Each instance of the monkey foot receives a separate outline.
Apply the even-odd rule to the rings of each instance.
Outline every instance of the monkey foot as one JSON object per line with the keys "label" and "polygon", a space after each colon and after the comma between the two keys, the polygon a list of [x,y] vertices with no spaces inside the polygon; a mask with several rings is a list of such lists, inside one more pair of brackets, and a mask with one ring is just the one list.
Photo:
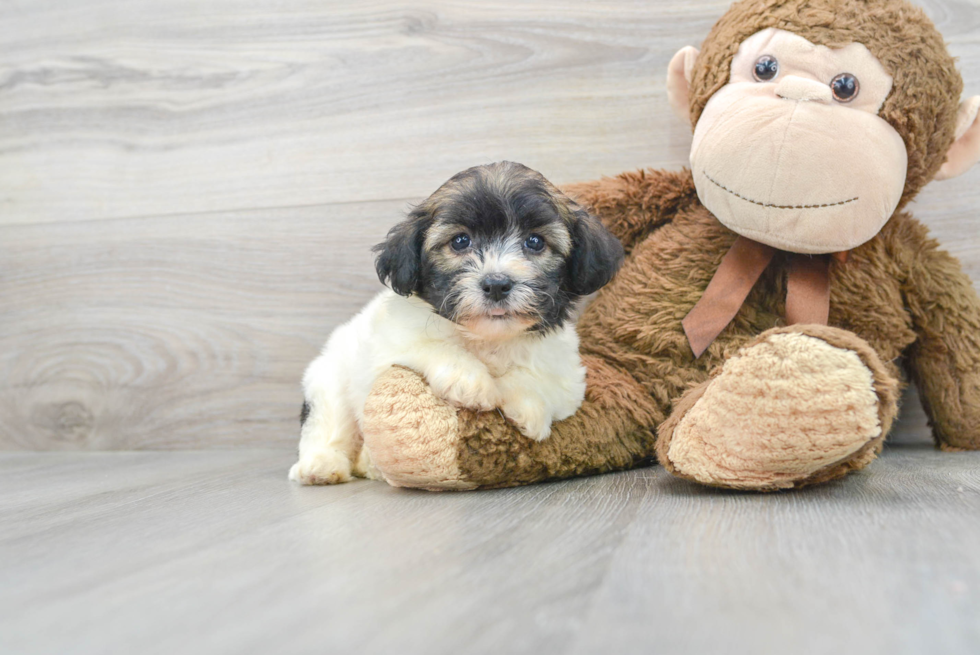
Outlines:
{"label": "monkey foot", "polygon": [[457,410],[449,403],[436,397],[418,374],[405,368],[393,367],[381,375],[376,382],[364,408],[365,448],[370,454],[372,477],[382,478],[393,486],[419,488],[433,490],[454,490],[471,489],[478,486],[463,479],[458,463],[458,429]]}
{"label": "monkey foot", "polygon": [[658,433],[657,454],[661,463],[675,475],[713,486],[763,491],[802,486],[843,476],[849,471],[862,468],[875,458],[897,412],[897,382],[887,373],[873,349],[853,333],[830,327],[805,325],[769,330],[743,348],[708,381],[686,392]]}

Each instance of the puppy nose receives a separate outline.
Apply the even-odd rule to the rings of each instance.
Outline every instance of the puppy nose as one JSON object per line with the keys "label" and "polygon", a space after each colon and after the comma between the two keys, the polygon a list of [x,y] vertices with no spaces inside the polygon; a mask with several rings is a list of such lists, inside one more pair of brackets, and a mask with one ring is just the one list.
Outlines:
{"label": "puppy nose", "polygon": [[494,274],[486,276],[481,283],[482,289],[492,300],[497,301],[501,300],[510,292],[513,287],[513,283],[511,279],[505,275]]}

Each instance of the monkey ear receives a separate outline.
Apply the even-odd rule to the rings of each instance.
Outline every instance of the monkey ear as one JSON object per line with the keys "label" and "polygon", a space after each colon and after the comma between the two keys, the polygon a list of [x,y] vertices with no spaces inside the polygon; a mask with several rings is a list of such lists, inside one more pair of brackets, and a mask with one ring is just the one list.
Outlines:
{"label": "monkey ear", "polygon": [[570,227],[572,239],[572,249],[568,264],[568,289],[574,294],[583,296],[593,293],[609,282],[619,269],[624,259],[624,251],[620,242],[608,230],[599,219],[577,205],[573,212],[574,219]]}
{"label": "monkey ear", "polygon": [[694,66],[700,50],[691,46],[686,46],[677,52],[669,63],[666,86],[669,104],[676,115],[690,125],[689,98],[690,100],[689,89],[693,74]]}
{"label": "monkey ear", "polygon": [[955,135],[955,140],[947,153],[946,160],[935,177],[938,180],[950,179],[964,173],[980,159],[980,96],[974,96],[960,104]]}
{"label": "monkey ear", "polygon": [[405,220],[395,226],[388,232],[385,241],[373,247],[373,251],[378,252],[375,264],[378,276],[383,284],[388,284],[398,295],[409,296],[418,288],[421,264],[421,253],[424,242],[425,232],[431,220],[429,213],[421,208],[415,208]]}

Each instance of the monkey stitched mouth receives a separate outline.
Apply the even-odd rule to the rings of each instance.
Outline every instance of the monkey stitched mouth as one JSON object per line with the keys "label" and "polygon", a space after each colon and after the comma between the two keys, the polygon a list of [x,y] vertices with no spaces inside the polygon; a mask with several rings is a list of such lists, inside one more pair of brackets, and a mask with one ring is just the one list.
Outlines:
{"label": "monkey stitched mouth", "polygon": [[762,202],[747,198],[736,192],[726,187],[712,178],[706,172],[701,171],[705,178],[718,187],[742,200],[764,207],[780,209],[800,209],[825,208],[839,206],[851,203],[857,201],[860,197],[855,197],[850,199],[831,203],[804,205],[780,205]]}

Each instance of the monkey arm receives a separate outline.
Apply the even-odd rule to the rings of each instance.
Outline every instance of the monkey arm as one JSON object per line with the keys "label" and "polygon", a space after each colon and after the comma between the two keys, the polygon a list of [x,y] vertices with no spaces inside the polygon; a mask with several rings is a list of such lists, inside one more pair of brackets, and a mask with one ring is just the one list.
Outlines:
{"label": "monkey arm", "polygon": [[391,485],[429,489],[466,489],[504,487],[631,468],[653,462],[654,426],[665,417],[630,376],[600,359],[586,355],[582,358],[589,374],[585,401],[575,414],[553,425],[550,437],[539,442],[522,436],[517,427],[498,412],[459,410],[434,395],[422,377],[407,369],[393,367],[378,378],[364,408],[363,439],[375,467]]}
{"label": "monkey arm", "polygon": [[625,172],[614,177],[566,185],[562,190],[598,216],[609,230],[619,239],[628,253],[638,241],[661,225],[670,221],[679,210],[698,199],[690,170],[672,171],[645,169],[633,172]]}
{"label": "monkey arm", "polygon": [[905,293],[907,306],[913,318],[918,338],[908,351],[908,365],[931,423],[938,446],[944,450],[980,450],[980,300],[969,277],[964,273],[958,260],[938,248],[934,240],[924,239],[908,263],[909,279]]}

